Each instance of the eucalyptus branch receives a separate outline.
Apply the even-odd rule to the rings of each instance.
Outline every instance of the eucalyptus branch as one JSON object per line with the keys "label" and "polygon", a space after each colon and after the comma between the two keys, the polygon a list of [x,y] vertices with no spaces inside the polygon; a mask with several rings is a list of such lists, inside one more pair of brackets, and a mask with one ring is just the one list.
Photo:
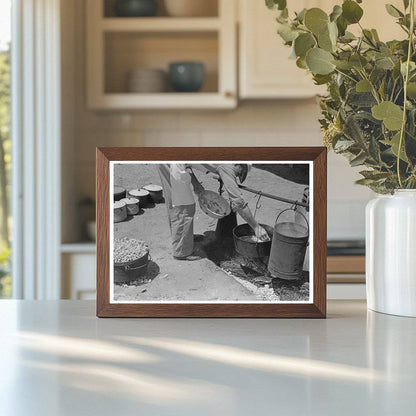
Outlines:
{"label": "eucalyptus branch", "polygon": [[[365,30],[361,22],[364,12],[360,1],[339,0],[331,15],[316,6],[304,10],[303,17],[292,20],[288,15],[288,9],[283,10],[280,23],[285,26],[278,32],[286,44],[294,44],[286,39],[297,36],[294,51],[298,58],[302,58],[306,70],[310,72],[319,84],[326,84],[329,95],[320,99],[321,112],[323,117],[320,121],[323,130],[325,143],[340,143],[333,151],[345,155],[356,164],[370,168],[363,175],[367,186],[382,194],[390,193],[399,188],[416,187],[416,151],[407,140],[416,140],[414,129],[410,120],[410,109],[416,109],[416,72],[412,68],[416,50],[415,15],[416,0],[404,0],[405,11],[403,16],[394,7],[387,7],[388,11],[406,34],[405,41],[392,39],[387,42],[380,41],[372,28]],[[271,9],[286,6],[286,0],[265,0]],[[346,29],[352,25],[362,29],[358,36],[350,36]],[[389,174],[388,179],[380,180],[379,171],[386,170]],[[336,32],[333,24],[346,28]],[[412,117],[416,119],[416,110],[412,111]]]}
{"label": "eucalyptus branch", "polygon": [[362,70],[360,72],[361,76],[366,80],[369,82],[371,88],[372,94],[374,98],[378,104],[380,103],[380,99],[377,91],[375,88],[375,87],[369,78],[363,67],[362,66]]}
{"label": "eucalyptus branch", "polygon": [[357,80],[354,78],[343,72],[337,68],[335,68],[335,71],[349,79],[355,83],[357,83]]}
{"label": "eucalyptus branch", "polygon": [[397,171],[398,181],[401,188],[402,186],[402,180],[400,170],[400,158],[402,150],[407,119],[406,114],[407,105],[408,101],[407,94],[407,87],[409,79],[409,74],[410,64],[412,55],[415,21],[414,23],[415,13],[414,7],[415,3],[415,0],[410,0],[410,26],[408,42],[408,50],[406,64],[406,69],[404,79],[404,85],[403,89],[404,93],[403,113],[398,150],[397,161]]}

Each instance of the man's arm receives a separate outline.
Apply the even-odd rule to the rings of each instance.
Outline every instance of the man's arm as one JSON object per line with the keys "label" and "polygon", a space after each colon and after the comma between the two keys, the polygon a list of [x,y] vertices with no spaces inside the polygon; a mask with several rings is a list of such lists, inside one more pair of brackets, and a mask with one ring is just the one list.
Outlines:
{"label": "man's arm", "polygon": [[251,211],[243,197],[237,183],[236,176],[233,170],[232,170],[227,166],[218,166],[218,172],[224,184],[224,187],[230,199],[233,210],[237,212],[250,226],[254,231],[257,238],[262,241],[266,241],[269,240],[269,236],[265,230],[255,219]]}
{"label": "man's arm", "polygon": [[191,179],[191,183],[193,187],[195,194],[198,195],[204,191],[204,189],[203,187],[196,177],[191,168],[187,167],[186,169],[187,171],[190,175]]}
{"label": "man's arm", "polygon": [[268,234],[264,228],[256,221],[249,207],[247,205],[243,208],[241,208],[237,210],[237,212],[250,226],[254,231],[257,238],[261,241],[266,241],[270,239],[270,238]]}

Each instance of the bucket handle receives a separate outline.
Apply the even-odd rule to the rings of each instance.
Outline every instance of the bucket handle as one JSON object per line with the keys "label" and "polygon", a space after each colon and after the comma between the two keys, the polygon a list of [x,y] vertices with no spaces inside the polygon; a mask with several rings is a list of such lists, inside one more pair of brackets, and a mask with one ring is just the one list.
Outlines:
{"label": "bucket handle", "polygon": [[[307,225],[308,235],[309,237],[309,234],[310,230],[308,221],[305,216],[304,214],[303,214],[299,211],[296,212],[298,213],[302,216],[305,221],[306,225]],[[279,218],[284,212],[289,211],[294,211],[293,209],[289,208],[281,211],[278,215],[275,222],[275,226],[277,223]]]}

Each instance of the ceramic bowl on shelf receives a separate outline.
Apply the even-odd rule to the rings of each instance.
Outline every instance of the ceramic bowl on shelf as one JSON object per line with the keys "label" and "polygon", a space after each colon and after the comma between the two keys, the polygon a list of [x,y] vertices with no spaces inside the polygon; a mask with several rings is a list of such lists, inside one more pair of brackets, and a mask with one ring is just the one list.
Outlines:
{"label": "ceramic bowl on shelf", "polygon": [[128,92],[135,93],[158,93],[165,92],[167,88],[167,75],[165,71],[159,69],[145,68],[139,68],[130,72],[128,78]]}
{"label": "ceramic bowl on shelf", "polygon": [[204,82],[205,78],[205,68],[203,63],[197,62],[174,62],[169,65],[169,80],[172,87],[176,92],[198,92],[201,88]]}
{"label": "ceramic bowl on shelf", "polygon": [[176,17],[196,17],[217,16],[217,0],[164,0],[166,10],[169,16]]}
{"label": "ceramic bowl on shelf", "polygon": [[123,17],[147,17],[156,16],[158,7],[158,0],[116,0],[114,8],[116,16]]}

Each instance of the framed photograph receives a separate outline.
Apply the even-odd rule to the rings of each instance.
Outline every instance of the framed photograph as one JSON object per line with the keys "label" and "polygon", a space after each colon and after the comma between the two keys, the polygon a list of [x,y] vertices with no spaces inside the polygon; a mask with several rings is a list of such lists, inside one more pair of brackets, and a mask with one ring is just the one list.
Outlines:
{"label": "framed photograph", "polygon": [[288,147],[194,148],[97,148],[97,317],[285,317],[325,318],[326,314],[326,149],[322,147]]}

